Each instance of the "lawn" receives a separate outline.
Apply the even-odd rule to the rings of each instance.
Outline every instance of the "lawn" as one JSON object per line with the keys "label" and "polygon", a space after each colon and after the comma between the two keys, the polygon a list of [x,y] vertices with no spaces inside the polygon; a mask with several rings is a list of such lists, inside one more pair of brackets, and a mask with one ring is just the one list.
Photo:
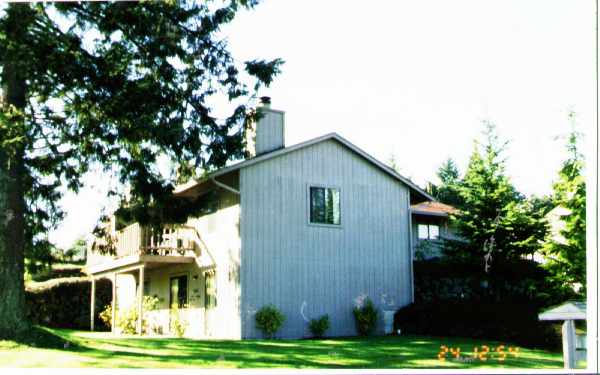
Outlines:
{"label": "lawn", "polygon": [[[109,333],[79,331],[59,329],[37,328],[35,335],[19,341],[0,341],[0,367],[118,367],[141,368],[258,368],[277,367],[300,368],[447,368],[451,369],[478,368],[562,368],[562,358],[560,353],[520,348],[518,355],[508,354],[504,361],[499,361],[497,352],[484,361],[472,357],[473,347],[486,345],[496,348],[502,343],[458,338],[446,339],[418,336],[396,336],[361,338],[343,338],[316,340],[270,340],[218,341],[165,338],[114,337]],[[445,361],[438,360],[441,345],[454,348],[460,347],[463,352],[459,360],[452,359],[449,352]]]}

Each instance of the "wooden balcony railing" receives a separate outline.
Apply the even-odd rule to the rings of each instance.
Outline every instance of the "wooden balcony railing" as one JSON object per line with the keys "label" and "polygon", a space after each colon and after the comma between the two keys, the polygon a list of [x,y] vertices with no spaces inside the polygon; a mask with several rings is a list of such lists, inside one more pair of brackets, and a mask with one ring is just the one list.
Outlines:
{"label": "wooden balcony railing", "polygon": [[144,255],[177,256],[192,255],[194,248],[193,236],[195,233],[193,228],[183,226],[169,225],[164,226],[161,230],[155,230],[152,228],[142,226],[138,223],[134,223],[116,232],[115,241],[115,250],[117,258],[131,255]]}

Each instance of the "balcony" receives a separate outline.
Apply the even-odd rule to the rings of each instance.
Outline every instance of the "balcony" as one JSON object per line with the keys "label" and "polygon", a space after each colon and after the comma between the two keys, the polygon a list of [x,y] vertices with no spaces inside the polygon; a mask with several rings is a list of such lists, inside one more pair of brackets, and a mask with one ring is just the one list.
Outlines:
{"label": "balcony", "polygon": [[194,228],[180,225],[166,225],[161,230],[157,230],[134,223],[120,230],[114,232],[110,239],[115,255],[103,255],[91,252],[88,257],[87,271],[91,274],[97,274],[119,270],[122,272],[124,268],[132,266],[134,267],[142,265],[147,268],[154,268],[164,265],[193,262],[198,255],[197,234]]}

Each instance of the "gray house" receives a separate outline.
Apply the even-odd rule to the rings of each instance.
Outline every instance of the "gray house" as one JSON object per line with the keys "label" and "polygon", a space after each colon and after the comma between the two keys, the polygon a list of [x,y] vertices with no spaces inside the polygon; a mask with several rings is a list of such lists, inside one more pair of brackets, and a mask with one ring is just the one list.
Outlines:
{"label": "gray house", "polygon": [[[384,317],[413,300],[411,205],[434,199],[414,184],[337,134],[332,133],[289,147],[284,146],[284,114],[263,103],[263,116],[255,126],[253,157],[215,172],[200,181],[192,181],[176,189],[175,194],[183,198],[217,197],[219,207],[209,214],[191,219],[184,226],[165,226],[161,237],[137,224],[112,232],[117,257],[89,254],[87,269],[92,278],[108,277],[113,280],[113,316],[127,309],[137,309],[147,322],[138,321],[138,332],[169,333],[175,320],[184,322],[187,337],[238,339],[263,337],[255,326],[255,312],[263,306],[272,304],[285,314],[286,320],[277,337],[298,338],[309,337],[308,320],[329,313],[331,325],[327,336],[356,335],[352,309],[368,296],[380,311],[379,333],[384,333]],[[144,312],[141,301],[145,295],[157,297],[159,303],[156,309]]]}

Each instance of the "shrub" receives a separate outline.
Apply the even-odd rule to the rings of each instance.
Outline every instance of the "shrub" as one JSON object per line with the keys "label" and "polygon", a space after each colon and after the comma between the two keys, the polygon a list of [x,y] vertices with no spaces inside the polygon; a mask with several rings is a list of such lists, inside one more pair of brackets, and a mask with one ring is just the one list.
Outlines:
{"label": "shrub", "polygon": [[188,324],[186,320],[180,317],[178,309],[171,309],[170,314],[171,314],[170,319],[170,331],[180,338],[184,336],[187,328]]}
{"label": "shrub", "polygon": [[112,304],[110,304],[105,306],[104,310],[101,311],[99,315],[100,320],[101,320],[106,327],[111,328],[112,328]]}
{"label": "shrub", "polygon": [[400,329],[404,333],[419,335],[465,337],[509,342],[527,347],[554,349],[560,348],[561,338],[548,322],[539,322],[538,317],[539,310],[530,304],[525,303],[487,302],[476,303],[459,301],[461,302],[429,303],[422,303],[412,304],[397,311],[394,317],[394,331]]}
{"label": "shrub", "polygon": [[[39,283],[31,283],[26,286],[26,299],[27,319],[33,323],[59,328],[90,329],[90,303],[91,281],[86,277],[70,277],[68,278],[53,279]],[[98,279],[96,285],[95,326],[101,329],[105,326],[99,316],[101,311],[112,299],[112,282],[107,279]]]}
{"label": "shrub", "polygon": [[266,338],[273,338],[274,334],[279,330],[285,321],[285,317],[274,305],[268,305],[261,308],[256,314],[255,319],[257,328],[261,330]]}
{"label": "shrub", "polygon": [[[137,304],[123,311],[117,309],[116,318],[116,325],[122,333],[129,334],[133,334],[137,333],[137,327],[138,315]],[[155,310],[158,306],[158,298],[150,296],[144,296],[143,303],[143,311],[145,312]],[[106,326],[110,328],[112,324],[112,305],[108,304],[100,314],[100,318]],[[150,325],[148,316],[144,314],[142,321],[142,332],[145,333],[149,332],[149,327]]]}
{"label": "shrub", "polygon": [[324,336],[324,334],[330,326],[329,315],[326,314],[317,319],[311,319],[309,323],[309,328],[314,337],[319,338]]}
{"label": "shrub", "polygon": [[374,330],[376,326],[378,314],[377,310],[371,300],[368,297],[365,301],[363,306],[357,306],[353,308],[353,313],[355,320],[357,330],[360,335],[365,336],[370,335]]}
{"label": "shrub", "polygon": [[136,327],[138,318],[137,307],[132,307],[123,311],[118,309],[116,313],[116,324],[122,334],[136,334]]}

